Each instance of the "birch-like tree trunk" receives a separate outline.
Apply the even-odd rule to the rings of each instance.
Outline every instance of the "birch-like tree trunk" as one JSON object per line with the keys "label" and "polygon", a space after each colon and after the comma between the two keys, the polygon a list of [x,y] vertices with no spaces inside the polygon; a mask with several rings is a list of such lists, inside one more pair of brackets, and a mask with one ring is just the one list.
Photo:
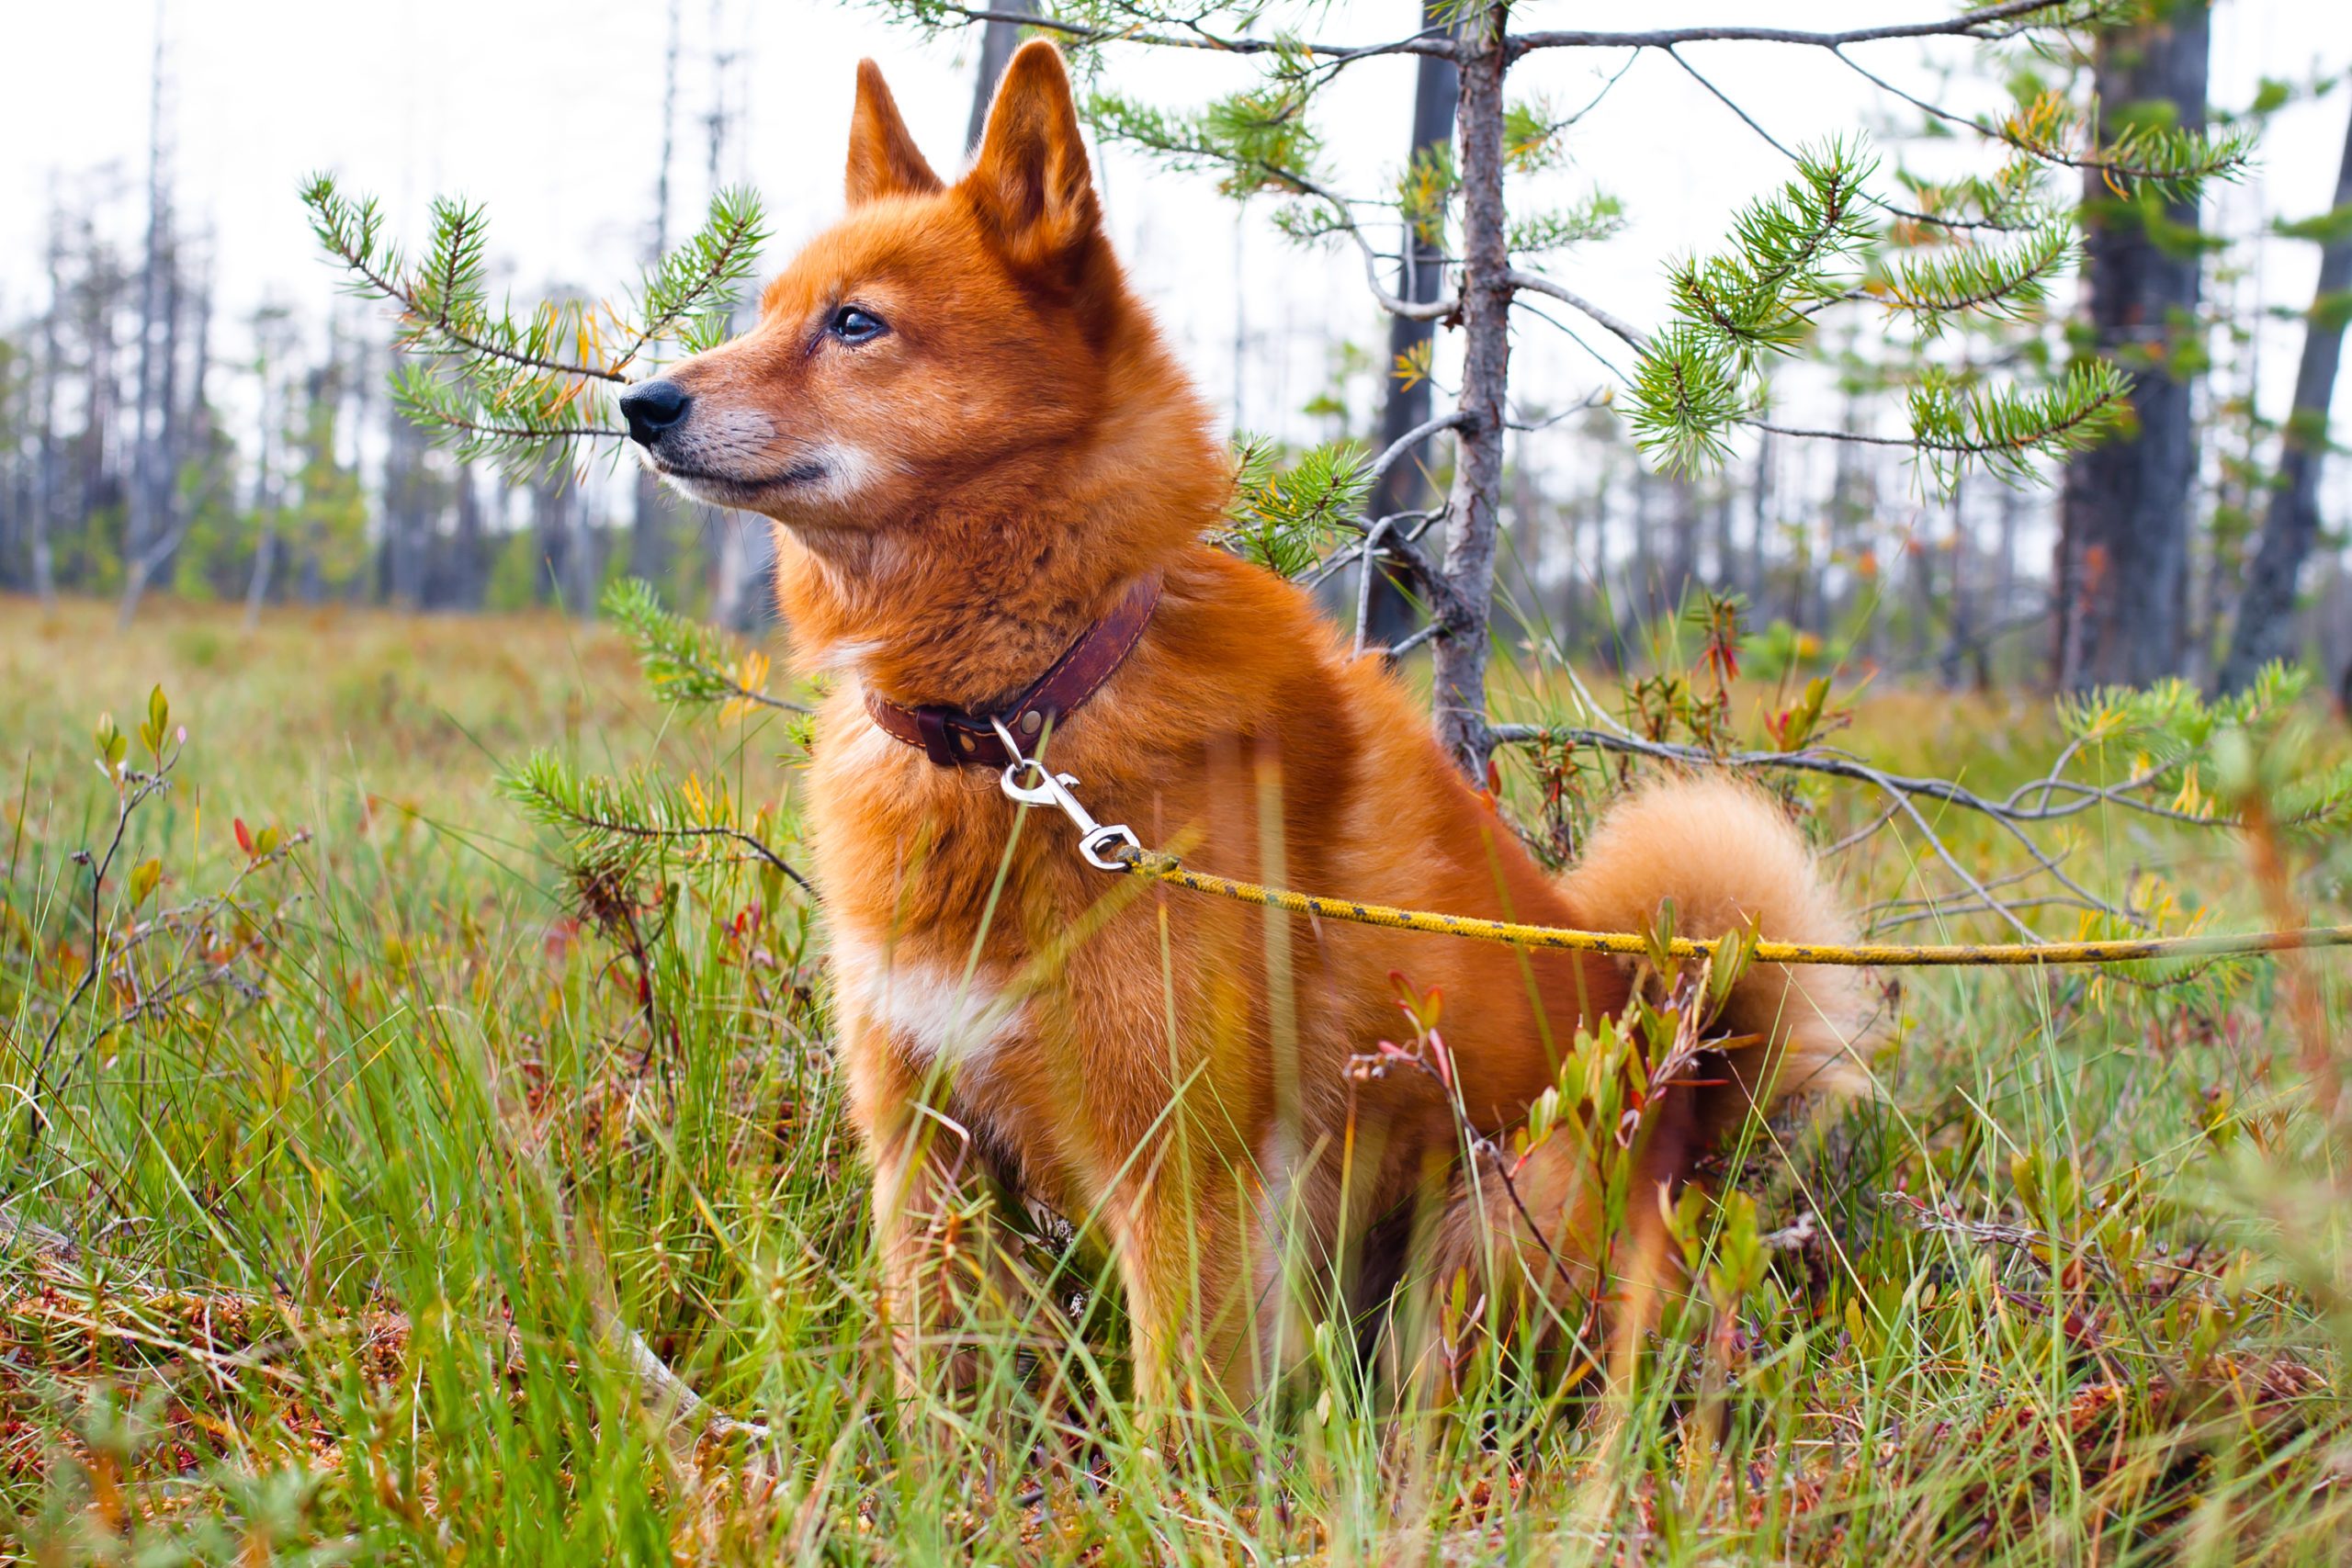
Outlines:
{"label": "birch-like tree trunk", "polygon": [[2331,216],[2335,225],[2324,244],[2314,299],[2306,319],[2304,343],[2290,415],[2284,429],[2278,482],[2272,489],[2256,547],[2239,597],[2229,651],[2217,682],[2223,693],[2242,690],[2266,662],[2294,656],[2296,582],[2318,533],[2318,488],[2347,317],[2352,317],[2352,123],[2348,126]]}

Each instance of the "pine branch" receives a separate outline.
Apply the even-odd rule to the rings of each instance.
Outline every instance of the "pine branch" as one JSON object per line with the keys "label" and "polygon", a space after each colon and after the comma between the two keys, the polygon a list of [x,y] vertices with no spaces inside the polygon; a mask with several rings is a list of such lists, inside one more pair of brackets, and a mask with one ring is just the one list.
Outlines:
{"label": "pine branch", "polygon": [[757,706],[799,715],[809,712],[805,706],[769,694],[764,689],[767,658],[757,650],[739,651],[716,629],[663,608],[653,587],[641,580],[628,578],[608,587],[600,602],[603,614],[619,627],[635,649],[648,682],[660,701],[673,706]]}
{"label": "pine branch", "polygon": [[735,846],[779,872],[805,890],[812,890],[806,877],[762,838],[733,821],[731,799],[720,789],[705,791],[692,776],[682,785],[649,776],[622,780],[580,774],[552,752],[539,750],[498,777],[496,790],[535,821],[561,831],[575,855],[584,862],[629,857],[657,844],[695,855],[713,847]]}
{"label": "pine branch", "polygon": [[1350,442],[1308,448],[1287,468],[1281,466],[1278,447],[1265,438],[1245,437],[1237,445],[1235,492],[1228,508],[1227,525],[1214,538],[1219,546],[1289,579],[1314,569],[1341,534],[1362,525],[1356,521],[1374,480],[1361,448]]}
{"label": "pine branch", "polygon": [[1617,197],[1596,190],[1577,205],[1528,215],[1512,220],[1508,238],[1509,248],[1515,256],[1550,252],[1616,237],[1625,227],[1623,204]]}
{"label": "pine branch", "polygon": [[481,209],[439,197],[433,204],[435,232],[432,257],[421,273],[411,273],[398,250],[380,242],[381,212],[372,197],[356,203],[339,194],[331,176],[321,175],[307,184],[300,196],[312,213],[313,235],[354,276],[353,291],[398,306],[404,347],[491,359],[548,375],[626,383],[627,378],[609,366],[594,366],[557,358],[529,346],[539,334],[517,332],[489,318],[481,306],[483,217]]}
{"label": "pine branch", "polygon": [[2168,199],[2186,199],[2210,180],[2236,178],[2250,164],[2258,131],[2252,126],[2232,126],[2217,133],[2153,125],[2132,125],[2103,147],[2097,142],[2078,108],[2057,91],[2042,93],[2030,104],[1996,123],[1961,115],[1905,91],[1838,51],[1832,51],[1842,63],[1877,86],[1938,119],[2004,143],[2038,162],[2097,174],[2120,196],[2143,186]]}
{"label": "pine branch", "polygon": [[1964,313],[2011,321],[2023,320],[2047,300],[2051,280],[2077,256],[2076,242],[2070,226],[2053,221],[2033,231],[2021,243],[2004,249],[1974,245],[1958,246],[1924,260],[1905,256],[1878,276],[1864,280],[1861,294],[1912,320],[1922,340],[1932,340],[1946,330],[1951,317]]}
{"label": "pine branch", "polygon": [[1946,492],[1973,460],[2011,481],[2030,477],[2030,458],[2078,451],[2114,429],[2120,421],[2132,389],[2129,377],[2109,361],[2092,360],[2074,365],[2057,385],[2034,391],[1987,391],[1964,386],[1941,369],[1930,370],[1911,391],[1909,402],[1913,445]]}
{"label": "pine branch", "polygon": [[675,338],[692,352],[722,336],[734,291],[751,275],[763,237],[759,204],[745,191],[718,192],[703,228],[647,270],[629,311],[572,300],[543,301],[521,316],[487,298],[486,224],[481,208],[443,198],[433,202],[433,233],[423,260],[413,262],[383,238],[383,217],[377,202],[344,197],[330,176],[318,175],[301,191],[320,244],[345,273],[350,291],[390,305],[396,312],[394,348],[406,357],[390,375],[392,400],[401,413],[464,459],[487,458],[519,477],[569,468],[573,447],[582,440],[617,441],[627,435],[606,404],[605,389],[629,386],[629,369],[661,343]]}
{"label": "pine branch", "polygon": [[761,202],[747,187],[726,187],[714,194],[705,225],[678,247],[658,260],[641,285],[637,302],[637,325],[628,328],[628,341],[611,365],[616,372],[623,371],[649,347],[675,333],[691,354],[713,345],[727,329],[727,312],[713,304],[729,299],[739,286],[752,277],[766,236]]}

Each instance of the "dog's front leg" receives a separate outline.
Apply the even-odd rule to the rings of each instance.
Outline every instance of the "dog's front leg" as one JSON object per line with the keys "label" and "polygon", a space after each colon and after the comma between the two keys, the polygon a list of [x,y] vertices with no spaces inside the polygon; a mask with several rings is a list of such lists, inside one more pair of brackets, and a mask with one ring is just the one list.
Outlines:
{"label": "dog's front leg", "polygon": [[1251,1286],[1253,1226],[1247,1199],[1236,1182],[1213,1180],[1197,1183],[1138,1182],[1123,1194],[1111,1213],[1118,1263],[1134,1331],[1136,1394],[1144,1410],[1160,1417],[1185,1412],[1248,1411],[1269,1376]]}
{"label": "dog's front leg", "polygon": [[995,1198],[967,1132],[883,1055],[858,1048],[881,1042],[854,1030],[846,1055],[852,1112],[865,1135],[873,1178],[873,1219],[879,1274],[881,1315],[898,1390],[910,1413],[944,1393],[967,1393],[982,1379],[991,1325],[1011,1325],[1018,1285]]}
{"label": "dog's front leg", "polygon": [[900,1398],[916,1405],[943,1393],[967,1393],[981,1381],[994,1325],[1010,1325],[1015,1319],[1012,1298],[1017,1287],[994,1199],[958,1134],[922,1111],[903,1117],[868,1145],[874,1168],[873,1214],[880,1273],[882,1309]]}

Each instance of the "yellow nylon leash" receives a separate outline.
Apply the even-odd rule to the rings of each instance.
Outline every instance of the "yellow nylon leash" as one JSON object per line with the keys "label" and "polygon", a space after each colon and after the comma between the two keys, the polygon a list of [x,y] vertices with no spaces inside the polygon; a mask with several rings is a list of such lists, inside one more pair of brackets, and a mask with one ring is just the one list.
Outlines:
{"label": "yellow nylon leash", "polygon": [[[2024,944],[2002,943],[1839,945],[1761,940],[1753,948],[1755,961],[1783,964],[1852,966],[2045,966],[2110,964],[2135,960],[2226,957],[2352,945],[2352,924],[2235,935],[2161,937]],[[1535,948],[1641,955],[1652,953],[1651,939],[1635,933],[1589,931],[1408,909],[1271,887],[1186,869],[1175,856],[1134,846],[1109,852],[1125,869],[1155,880],[1236,901],[1380,928],[1449,935]],[[1668,946],[1674,956],[1697,958],[1712,955],[1715,942],[1677,937]]]}

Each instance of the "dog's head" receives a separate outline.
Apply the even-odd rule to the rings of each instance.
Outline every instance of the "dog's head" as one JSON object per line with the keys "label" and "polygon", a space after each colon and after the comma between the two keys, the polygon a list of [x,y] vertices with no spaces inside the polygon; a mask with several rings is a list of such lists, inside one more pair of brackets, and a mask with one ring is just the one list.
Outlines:
{"label": "dog's head", "polygon": [[681,364],[621,400],[631,430],[651,467],[703,501],[768,514],[814,543],[839,530],[869,531],[909,514],[927,496],[1022,452],[1071,440],[1102,413],[1114,343],[1135,310],[1107,243],[1066,71],[1052,46],[1034,41],[1013,55],[995,97],[982,146],[968,174],[950,186],[925,162],[873,62],[860,63],[847,168],[848,215],[807,246],[763,294],[758,324],[745,335]]}

